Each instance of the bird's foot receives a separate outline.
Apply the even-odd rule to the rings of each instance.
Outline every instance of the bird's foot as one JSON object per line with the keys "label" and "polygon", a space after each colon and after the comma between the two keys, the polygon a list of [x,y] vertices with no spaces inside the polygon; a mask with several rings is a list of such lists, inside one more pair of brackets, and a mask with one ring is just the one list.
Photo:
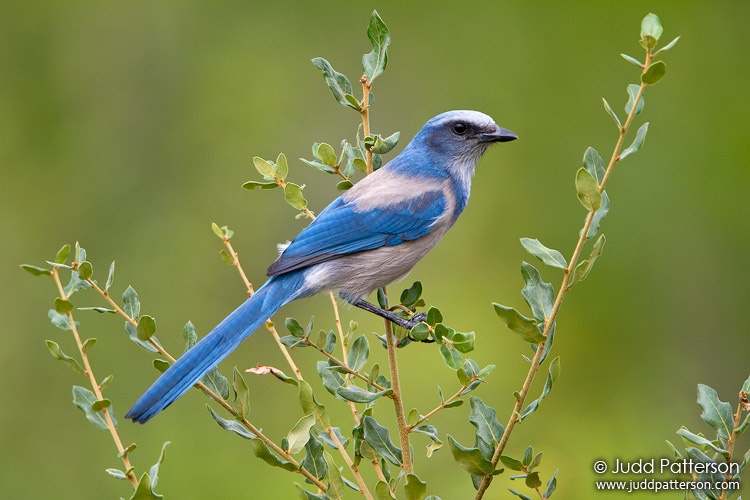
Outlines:
{"label": "bird's foot", "polygon": [[418,313],[413,316],[409,319],[399,318],[400,321],[395,321],[393,322],[405,329],[410,330],[415,326],[420,323],[426,320],[426,313]]}

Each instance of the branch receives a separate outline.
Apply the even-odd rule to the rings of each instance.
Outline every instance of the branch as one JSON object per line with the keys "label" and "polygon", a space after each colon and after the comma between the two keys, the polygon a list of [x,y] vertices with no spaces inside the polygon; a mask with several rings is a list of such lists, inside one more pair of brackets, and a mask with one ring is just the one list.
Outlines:
{"label": "branch", "polygon": [[[545,319],[543,333],[545,340],[538,344],[528,372],[521,389],[516,397],[516,401],[501,438],[493,454],[492,461],[493,469],[497,467],[501,456],[516,425],[520,420],[520,413],[535,377],[538,372],[548,337],[551,332],[560,308],[566,295],[570,290],[570,281],[574,270],[577,265],[595,215],[596,210],[592,208],[586,218],[574,250],[567,267],[563,270],[564,274],[549,317]],[[643,91],[648,84],[641,82],[630,111],[625,122],[620,129],[617,141],[603,177],[598,187],[598,192],[602,194],[616,164],[620,159],[620,155],[625,137],[638,110],[638,105],[643,95]],[[475,496],[475,500],[482,499],[494,476],[490,474],[483,477]],[[642,69],[642,73],[646,72],[653,58],[651,51],[647,49],[647,57]]]}

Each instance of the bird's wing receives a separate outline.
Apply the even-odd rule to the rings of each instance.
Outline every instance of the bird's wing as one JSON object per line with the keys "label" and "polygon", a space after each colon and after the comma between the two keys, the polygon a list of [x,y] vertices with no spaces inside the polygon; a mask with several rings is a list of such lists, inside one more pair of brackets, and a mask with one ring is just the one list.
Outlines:
{"label": "bird's wing", "polygon": [[442,190],[436,189],[415,193],[407,199],[399,199],[397,203],[388,204],[388,200],[384,200],[376,206],[361,210],[356,198],[348,200],[341,197],[332,202],[311,224],[300,233],[269,268],[266,274],[273,276],[334,259],[338,256],[395,245],[427,235],[432,231],[434,222],[445,212],[448,203]]}

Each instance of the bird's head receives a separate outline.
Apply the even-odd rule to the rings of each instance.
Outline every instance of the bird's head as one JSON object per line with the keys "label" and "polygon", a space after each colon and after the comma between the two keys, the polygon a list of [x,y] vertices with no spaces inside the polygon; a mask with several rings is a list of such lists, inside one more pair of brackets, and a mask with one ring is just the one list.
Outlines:
{"label": "bird's head", "polygon": [[490,145],[497,142],[505,142],[517,139],[517,135],[510,131],[498,126],[491,117],[478,111],[462,110],[455,110],[440,114],[428,121],[415,138],[413,142],[421,142],[422,146],[439,153],[456,158],[466,156],[478,158],[486,149]]}
{"label": "bird's head", "polygon": [[491,117],[478,111],[462,110],[454,110],[437,115],[426,123],[403,152],[405,162],[397,162],[409,165],[419,165],[422,173],[426,175],[451,176],[468,189],[478,161],[487,148],[494,143],[511,141],[518,138],[514,133],[497,125]]}

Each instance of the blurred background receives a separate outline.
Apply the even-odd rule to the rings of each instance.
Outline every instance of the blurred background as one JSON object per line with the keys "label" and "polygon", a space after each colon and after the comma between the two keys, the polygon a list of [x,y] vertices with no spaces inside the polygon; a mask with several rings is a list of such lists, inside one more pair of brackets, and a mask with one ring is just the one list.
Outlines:
{"label": "blurred background", "polygon": [[[50,357],[43,341],[51,338],[73,353],[72,338],[50,325],[46,314],[57,294],[51,280],[31,277],[17,267],[22,263],[42,265],[65,243],[82,242],[101,282],[112,259],[118,263],[112,294],[118,298],[130,283],[140,292],[143,313],[157,317],[159,338],[174,354],[182,351],[181,327],[190,319],[203,335],[244,299],[244,288],[235,271],[218,258],[221,243],[210,230],[211,221],[237,230],[233,242],[253,283],[261,284],[278,242],[292,238],[305,224],[275,191],[247,192],[240,184],[257,177],[250,158],[288,155],[292,181],[305,185],[311,208],[317,212],[336,196],[334,179],[303,165],[313,142],[353,140],[359,116],[337,104],[309,59],[321,55],[356,82],[362,54],[371,50],[365,33],[371,10],[376,7],[392,32],[388,70],[374,84],[373,131],[402,134],[396,154],[429,117],[448,109],[482,110],[519,135],[519,141],[494,147],[480,163],[469,208],[443,242],[394,291],[421,279],[427,301],[441,308],[448,324],[477,334],[478,349],[470,357],[499,368],[477,394],[506,420],[526,371],[527,345],[505,328],[490,306],[493,300],[525,309],[519,263],[536,261],[519,246],[519,237],[533,237],[570,255],[585,214],[573,189],[574,174],[588,145],[609,157],[617,130],[601,107],[604,96],[623,117],[626,84],[637,81],[637,69],[618,56],[623,52],[640,57],[639,22],[651,10],[659,15],[665,27],[662,44],[681,34],[681,42],[666,55],[667,78],[647,91],[645,111],[637,119],[652,122],[644,149],[618,166],[608,190],[613,208],[602,226],[608,243],[592,275],[567,298],[559,317],[555,354],[562,358],[562,376],[538,413],[518,427],[506,452],[518,457],[529,444],[545,452],[540,474],[545,482],[558,467],[558,498],[595,498],[593,461],[670,456],[666,443],[681,425],[708,433],[695,402],[697,383],[709,384],[735,406],[737,391],[750,372],[748,328],[740,313],[749,306],[744,290],[750,278],[748,216],[750,79],[748,2],[394,2],[373,2],[8,2],[0,4],[0,232],[3,236],[0,301],[3,329],[0,435],[3,498],[102,499],[129,495],[129,484],[111,479],[103,469],[121,466],[108,434],[91,426],[71,403],[71,385],[86,381]],[[218,428],[205,409],[206,399],[194,390],[146,426],[135,426],[121,416],[156,376],[149,355],[127,340],[119,318],[80,312],[82,335],[99,339],[90,353],[96,376],[115,375],[109,390],[124,441],[139,444],[131,457],[140,474],[155,461],[163,441],[171,440],[158,489],[169,498],[292,498],[298,478],[256,460],[248,443]],[[426,411],[438,404],[436,384],[452,394],[456,376],[444,366],[434,346],[417,344],[401,352],[406,406]],[[300,416],[293,389],[270,378],[247,375],[254,401],[253,420],[278,441]],[[447,446],[427,461],[422,436],[413,438],[417,466],[431,493],[449,499],[473,497],[469,477],[454,464]],[[222,367],[285,366],[269,335],[261,332],[246,341]],[[304,323],[314,313],[320,330],[334,327],[327,296],[288,305],[276,319],[294,316]],[[466,445],[474,440],[466,406],[441,413],[431,422]],[[358,320],[362,332],[380,331],[383,323],[357,310],[343,309],[343,321]],[[486,498],[510,498],[507,487],[525,488],[502,475]],[[298,362],[314,381],[315,355],[301,351]],[[104,305],[92,292],[74,297],[76,306]],[[318,398],[330,408],[340,407],[320,388]],[[557,286],[560,276],[545,267],[543,276]],[[391,410],[381,402],[380,419],[389,422]],[[385,360],[371,336],[374,359]],[[742,454],[750,445],[746,437],[737,445]]]}

